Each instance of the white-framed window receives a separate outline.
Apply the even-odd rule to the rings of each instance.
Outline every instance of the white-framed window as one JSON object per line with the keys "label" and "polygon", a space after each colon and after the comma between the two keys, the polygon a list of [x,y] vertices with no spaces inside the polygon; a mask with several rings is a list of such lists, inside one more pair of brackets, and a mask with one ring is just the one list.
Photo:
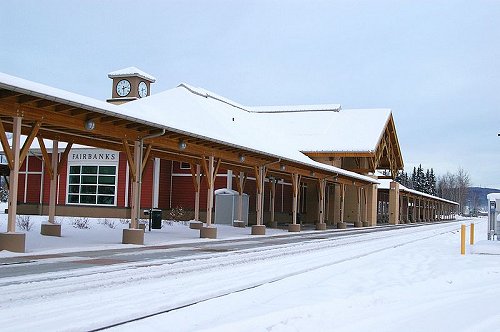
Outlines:
{"label": "white-framed window", "polygon": [[190,167],[191,167],[189,163],[185,162],[181,162],[180,165],[180,169],[190,169]]}
{"label": "white-framed window", "polygon": [[68,182],[67,204],[92,205],[116,206],[116,199],[117,169],[117,165],[98,165],[85,164],[81,165],[69,165]]}

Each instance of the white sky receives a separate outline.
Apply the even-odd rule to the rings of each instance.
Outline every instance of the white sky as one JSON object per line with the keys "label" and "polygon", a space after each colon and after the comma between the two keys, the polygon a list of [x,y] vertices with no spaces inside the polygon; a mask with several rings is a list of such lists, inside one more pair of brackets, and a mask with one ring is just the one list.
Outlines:
{"label": "white sky", "polygon": [[103,100],[111,96],[111,82],[106,73],[134,65],[159,79],[152,88],[154,94],[184,82],[202,87],[246,105],[264,105],[341,103],[344,108],[392,108],[407,171],[420,163],[426,168],[434,168],[436,173],[455,172],[459,166],[468,170],[475,185],[500,188],[499,166],[500,160],[500,130],[497,107],[500,102],[500,1],[222,1],[52,1],[2,1],[0,14],[0,71]]}

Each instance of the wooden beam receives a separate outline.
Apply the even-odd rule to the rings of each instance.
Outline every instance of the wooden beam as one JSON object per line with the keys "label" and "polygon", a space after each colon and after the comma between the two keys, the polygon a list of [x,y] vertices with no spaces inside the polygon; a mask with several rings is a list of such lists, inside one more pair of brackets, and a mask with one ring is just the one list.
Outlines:
{"label": "wooden beam", "polygon": [[68,158],[68,156],[73,144],[72,142],[68,142],[64,151],[58,164],[57,171],[57,175],[60,175],[62,170],[62,167],[66,162]]}
{"label": "wooden beam", "polygon": [[141,173],[144,174],[144,170],[146,169],[147,164],[149,160],[150,153],[152,148],[152,145],[150,144],[148,144],[146,148],[146,150],[143,157],[142,168]]}
{"label": "wooden beam", "polygon": [[2,145],[9,167],[12,171],[14,164],[13,165],[14,160],[13,153],[8,141],[4,127],[2,122],[0,119],[0,141]]}
{"label": "wooden beam", "polygon": [[[73,116],[71,117],[61,113],[25,105],[17,105],[0,101],[0,114],[8,116],[19,116],[28,121],[41,121],[45,124],[78,131],[79,135],[88,135],[89,131],[85,130],[85,119]],[[113,138],[119,140],[126,138],[132,140],[138,140],[144,133],[132,130],[126,129],[122,127],[118,128],[111,125],[101,126],[97,122],[95,127],[92,131],[93,134],[109,138]]]}
{"label": "wooden beam", "polygon": [[27,103],[35,101],[42,99],[42,98],[36,96],[28,95],[22,95],[18,97],[17,100],[18,103],[21,104]]}
{"label": "wooden beam", "polygon": [[41,122],[37,121],[31,128],[31,132],[25,141],[20,153],[20,163],[19,167],[21,167],[28,153],[32,143],[35,137],[36,137],[41,126]]}
{"label": "wooden beam", "polygon": [[42,154],[43,160],[46,168],[49,174],[49,178],[52,179],[53,175],[53,171],[51,163],[51,160],[49,156],[42,137],[39,134],[37,137],[40,147]]}
{"label": "wooden beam", "polygon": [[128,141],[125,139],[123,139],[123,148],[126,155],[129,166],[130,171],[132,176],[132,180],[135,181],[136,177],[137,173],[136,175],[135,168],[134,159],[131,152]]}

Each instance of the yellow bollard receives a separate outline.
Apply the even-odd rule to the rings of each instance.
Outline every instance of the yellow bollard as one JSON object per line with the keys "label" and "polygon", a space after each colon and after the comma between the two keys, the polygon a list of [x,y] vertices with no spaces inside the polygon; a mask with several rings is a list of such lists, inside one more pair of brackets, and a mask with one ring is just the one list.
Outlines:
{"label": "yellow bollard", "polygon": [[470,228],[470,245],[473,245],[474,243],[474,223],[471,223]]}
{"label": "yellow bollard", "polygon": [[465,255],[465,246],[466,232],[466,228],[465,224],[462,224],[461,227],[461,255]]}

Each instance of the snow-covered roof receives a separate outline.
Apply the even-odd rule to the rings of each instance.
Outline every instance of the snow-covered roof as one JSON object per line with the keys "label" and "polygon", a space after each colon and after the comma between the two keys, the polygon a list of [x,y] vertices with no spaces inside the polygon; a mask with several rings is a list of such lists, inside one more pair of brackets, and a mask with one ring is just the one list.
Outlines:
{"label": "snow-covered roof", "polygon": [[340,111],[342,105],[338,104],[319,104],[315,105],[293,105],[271,106],[262,106],[248,107],[249,110],[253,112],[266,113],[282,113],[297,112],[320,111]]}
{"label": "snow-covered roof", "polygon": [[136,75],[153,83],[157,80],[156,79],[155,77],[135,67],[129,67],[122,69],[118,70],[108,73],[108,77],[110,78],[121,77],[127,76]]}
{"label": "snow-covered roof", "polygon": [[260,113],[259,115],[266,123],[275,123],[276,127],[280,127],[283,135],[287,135],[289,140],[293,141],[295,145],[300,151],[307,152],[374,152],[382,134],[390,117],[391,113],[391,109],[343,109],[339,111],[318,111],[275,113]]}
{"label": "snow-covered roof", "polygon": [[500,193],[491,193],[487,195],[488,202],[489,201],[493,201],[500,200]]}
{"label": "snow-covered roof", "polygon": [[289,136],[273,130],[279,127],[271,124],[259,113],[253,113],[238,107],[236,103],[224,98],[216,98],[215,94],[202,93],[207,90],[199,89],[194,92],[185,85],[121,105],[115,105],[9,75],[0,72],[0,87],[27,94],[89,110],[99,113],[114,116],[166,130],[172,131],[242,149],[297,163],[368,182],[377,183],[373,178],[317,162],[304,155],[294,143],[289,141]]}
{"label": "snow-covered roof", "polygon": [[[410,189],[406,187],[401,184],[399,184],[399,190],[425,197],[431,198],[435,200],[437,200],[456,205],[459,205],[459,203],[452,201],[444,199],[440,197],[435,196],[425,193],[412,189]],[[390,183],[393,181],[389,179],[378,179],[379,184],[378,188],[381,189],[390,189]]]}
{"label": "snow-covered roof", "polygon": [[136,100],[119,106],[124,114],[131,116],[141,113],[141,118],[148,121],[155,121],[171,128],[175,128],[185,132],[195,133],[204,137],[209,137],[218,141],[231,143],[239,147],[267,153],[279,158],[290,159],[304,164],[331,171],[351,177],[371,182],[376,182],[372,178],[314,161],[302,153],[295,139],[291,140],[294,132],[282,127],[279,122],[270,122],[266,115],[274,115],[267,113],[257,113],[248,111],[248,107],[242,105],[203,89],[193,87],[182,83],[177,87],[151,96],[147,98]]}

